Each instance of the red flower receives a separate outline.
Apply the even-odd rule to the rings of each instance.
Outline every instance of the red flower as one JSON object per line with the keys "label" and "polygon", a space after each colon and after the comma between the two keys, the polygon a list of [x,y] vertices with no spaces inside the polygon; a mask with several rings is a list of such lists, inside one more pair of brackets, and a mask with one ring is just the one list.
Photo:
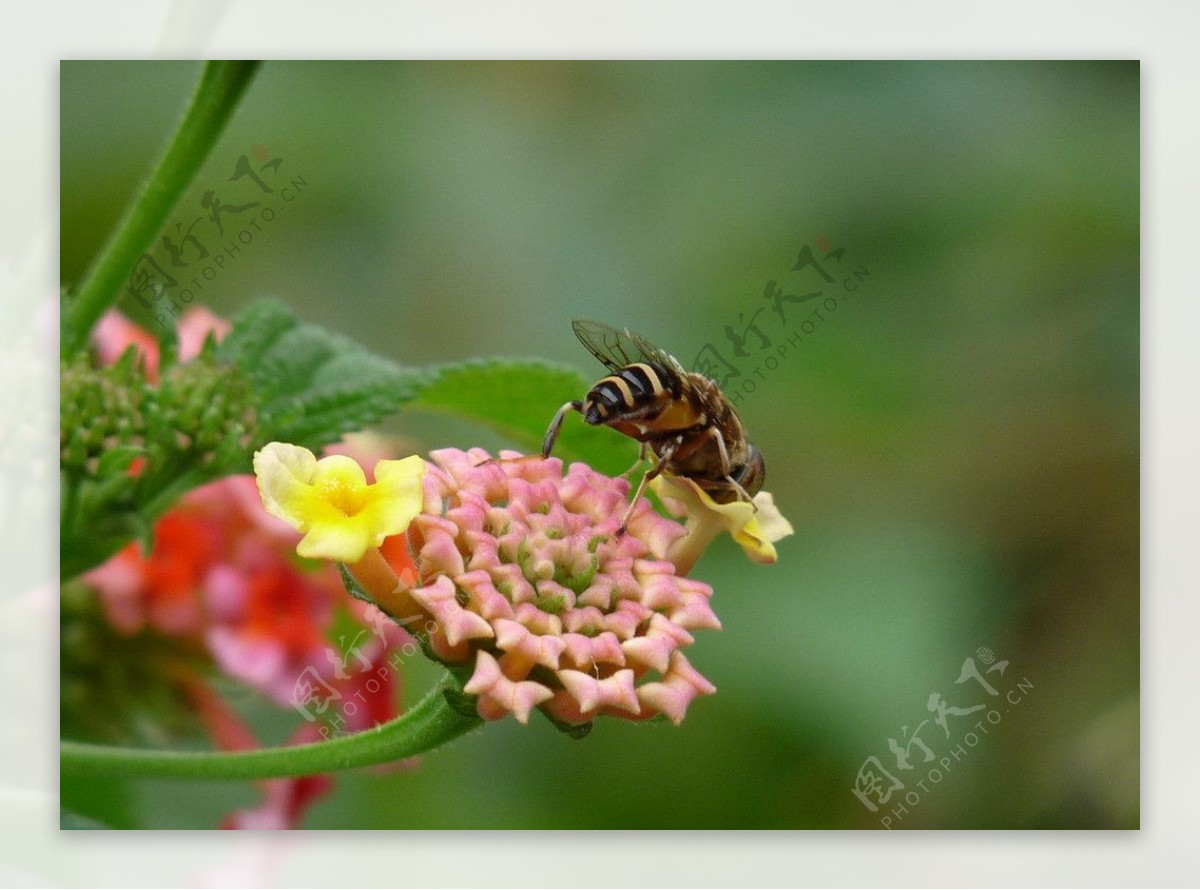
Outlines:
{"label": "red flower", "polygon": [[121,632],[132,635],[148,627],[169,636],[193,636],[202,633],[204,621],[198,594],[204,576],[216,558],[221,534],[219,526],[183,511],[166,514],[155,526],[155,544],[152,551],[143,557],[136,542],[129,545],[87,576],[87,580],[100,591],[110,622]]}

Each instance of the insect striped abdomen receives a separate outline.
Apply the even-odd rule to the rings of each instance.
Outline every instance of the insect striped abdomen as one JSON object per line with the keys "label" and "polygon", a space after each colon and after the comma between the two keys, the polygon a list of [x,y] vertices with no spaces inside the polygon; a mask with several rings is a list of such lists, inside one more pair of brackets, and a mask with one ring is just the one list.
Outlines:
{"label": "insect striped abdomen", "polygon": [[589,392],[585,401],[585,419],[592,424],[598,424],[642,410],[665,395],[677,398],[676,386],[664,387],[664,377],[673,383],[675,378],[669,378],[660,370],[648,363],[635,363],[621,368],[617,372],[602,379]]}

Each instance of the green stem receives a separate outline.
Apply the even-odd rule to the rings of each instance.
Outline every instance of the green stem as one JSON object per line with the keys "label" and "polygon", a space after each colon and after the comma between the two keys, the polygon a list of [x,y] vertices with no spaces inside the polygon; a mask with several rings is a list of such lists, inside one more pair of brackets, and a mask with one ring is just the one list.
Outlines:
{"label": "green stem", "polygon": [[393,720],[369,730],[306,745],[235,752],[175,752],[105,746],[64,740],[60,744],[60,771],[91,775],[204,779],[257,779],[308,775],[384,763],[430,751],[480,726],[482,718],[465,715],[451,708],[442,692],[448,688],[457,688],[448,677],[410,711]]}
{"label": "green stem", "polygon": [[62,328],[62,355],[67,356],[83,347],[92,328],[101,315],[116,299],[138,260],[164,226],[168,215],[192,180],[217,140],[260,63],[256,61],[212,61],[206,63],[196,93],[165,153],[86,274],[64,312]]}

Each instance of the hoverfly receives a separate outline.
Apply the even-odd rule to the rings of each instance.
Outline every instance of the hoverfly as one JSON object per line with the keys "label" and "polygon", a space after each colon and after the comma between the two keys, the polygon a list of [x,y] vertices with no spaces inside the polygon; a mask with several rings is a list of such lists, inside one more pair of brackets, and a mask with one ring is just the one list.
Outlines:
{"label": "hoverfly", "polygon": [[543,441],[542,457],[549,457],[567,412],[578,411],[589,425],[606,425],[641,443],[639,463],[649,450],[655,457],[654,466],[644,475],[621,525],[623,529],[649,481],[661,473],[689,478],[719,504],[741,499],[749,502],[762,487],[765,476],[765,461],[757,448],[747,440],[739,415],[717,384],[702,374],[686,371],[676,358],[636,334],[616,329],[600,322],[576,319],[571,324],[581,343],[613,373],[597,382],[581,400],[567,402],[556,412]]}

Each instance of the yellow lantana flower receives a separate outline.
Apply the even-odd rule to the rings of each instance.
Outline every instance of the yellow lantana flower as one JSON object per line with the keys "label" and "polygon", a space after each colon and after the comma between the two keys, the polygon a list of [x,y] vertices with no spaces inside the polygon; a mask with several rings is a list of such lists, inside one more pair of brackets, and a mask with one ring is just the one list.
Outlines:
{"label": "yellow lantana flower", "polygon": [[650,485],[670,512],[677,516],[686,516],[687,534],[674,544],[668,556],[681,574],[688,572],[714,538],[723,531],[728,531],[750,559],[758,563],[773,564],[778,560],[774,542],[794,533],[794,529],[774,504],[772,495],[764,490],[755,495],[752,504],[741,500],[725,504],[717,503],[691,479],[664,475],[653,479]]}
{"label": "yellow lantana flower", "polygon": [[375,483],[368,484],[362,468],[351,458],[336,454],[318,460],[310,450],[289,443],[271,442],[255,454],[253,463],[261,499],[268,512],[286,521],[305,535],[296,549],[300,556],[357,563],[368,549],[379,546],[385,538],[403,532],[422,508],[425,463],[418,455],[398,460],[380,460],[374,468]]}

